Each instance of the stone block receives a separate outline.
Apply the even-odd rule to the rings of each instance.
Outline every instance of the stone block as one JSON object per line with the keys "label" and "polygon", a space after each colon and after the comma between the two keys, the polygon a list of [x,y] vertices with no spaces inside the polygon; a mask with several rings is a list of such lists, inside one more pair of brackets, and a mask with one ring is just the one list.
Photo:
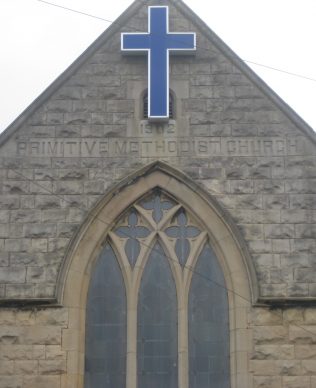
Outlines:
{"label": "stone block", "polygon": [[48,223],[57,222],[65,222],[66,220],[67,215],[68,211],[67,209],[46,209],[41,211],[41,221],[44,223],[50,222]]}
{"label": "stone block", "polygon": [[30,251],[31,247],[31,240],[29,239],[6,239],[5,242],[4,251],[7,252],[25,252]]}
{"label": "stone block", "polygon": [[[14,373],[14,361],[2,360],[1,359],[0,366],[0,376],[3,375],[13,375]],[[1,380],[1,376],[0,378]]]}
{"label": "stone block", "polygon": [[57,376],[46,375],[48,376],[25,376],[23,380],[24,382],[23,384],[23,388],[60,388],[60,376],[56,375]]}
{"label": "stone block", "polygon": [[34,296],[34,288],[33,284],[10,284],[6,285],[6,298],[18,299],[33,298]]}
{"label": "stone block", "polygon": [[[2,375],[0,379],[0,388],[24,388],[22,376],[3,375]],[[54,387],[57,388],[57,387],[58,386]],[[31,387],[34,388],[36,387]]]}
{"label": "stone block", "polygon": [[46,375],[60,375],[65,374],[67,369],[66,360],[62,360],[56,359],[58,360],[40,360],[39,363],[39,374]]}
{"label": "stone block", "polygon": [[305,194],[316,193],[316,180],[314,179],[303,180],[301,179],[293,179],[291,180],[286,180],[285,183],[285,191],[290,193]]}
{"label": "stone block", "polygon": [[316,324],[316,309],[311,308],[307,308],[304,312],[304,320],[309,324]]}
{"label": "stone block", "polygon": [[316,196],[311,194],[291,194],[290,197],[290,208],[297,209],[316,209]]}
{"label": "stone block", "polygon": [[68,224],[64,223],[66,224],[59,224],[57,228],[57,238],[72,238],[77,230],[79,226],[77,223]]}
{"label": "stone block", "polygon": [[300,254],[294,253],[290,253],[292,254],[282,254],[281,257],[281,266],[283,267],[302,268],[306,267],[310,267],[310,255],[306,253],[298,253]]}
{"label": "stone block", "polygon": [[54,184],[54,192],[59,195],[64,194],[79,194],[83,193],[83,182],[79,181],[59,181]]}
{"label": "stone block", "polygon": [[87,179],[88,173],[88,171],[83,169],[62,169],[58,171],[58,178],[61,180],[71,180],[69,181],[76,180],[82,180]]}
{"label": "stone block", "polygon": [[272,360],[293,360],[294,358],[294,346],[292,345],[256,345],[255,348],[254,353],[253,351],[252,359],[263,360],[271,359]]}
{"label": "stone block", "polygon": [[316,375],[316,364],[315,360],[302,360],[302,365],[303,373],[307,375]]}
{"label": "stone block", "polygon": [[260,284],[259,288],[260,290],[260,294],[262,297],[275,298],[283,298],[287,296],[287,284],[283,282],[284,283],[278,284]]}
{"label": "stone block", "polygon": [[20,210],[12,210],[11,212],[10,219],[12,223],[29,223],[40,222],[41,218],[41,213],[39,210],[29,209],[22,209]]}
{"label": "stone block", "polygon": [[296,224],[295,227],[295,235],[297,238],[310,239],[316,239],[316,224]]}
{"label": "stone block", "polygon": [[311,211],[306,210],[302,209],[287,209],[281,211],[281,222],[288,223],[307,223],[312,222],[312,215]]}
{"label": "stone block", "polygon": [[254,328],[254,343],[259,345],[262,344],[285,344],[288,340],[288,330],[286,327],[282,326],[273,326],[265,327],[261,326],[257,326],[255,327]]}
{"label": "stone block", "polygon": [[68,246],[69,242],[69,238],[54,238],[48,240],[48,252],[64,252],[65,248]]}
{"label": "stone block", "polygon": [[288,297],[297,297],[301,298],[310,296],[309,285],[307,284],[298,283],[294,283],[287,286],[287,293]]}
{"label": "stone block", "polygon": [[21,266],[17,267],[13,266],[14,267],[1,267],[0,272],[0,282],[2,283],[9,284],[24,283],[26,279],[26,268],[25,266]]}
{"label": "stone block", "polygon": [[270,239],[268,238],[277,239],[287,239],[295,237],[295,230],[294,225],[290,224],[274,224],[270,225],[264,225],[264,230],[265,238]]}
{"label": "stone block", "polygon": [[297,326],[299,325],[290,325],[289,328],[289,337],[290,341],[296,344],[315,344],[316,342],[316,326],[303,325]]}
{"label": "stone block", "polygon": [[[91,120],[91,115],[90,113],[82,112],[76,112],[74,113],[65,113],[63,116],[63,120],[56,123],[54,124],[74,125],[85,125],[90,124]],[[69,156],[71,156],[71,154],[66,155]]]}
{"label": "stone block", "polygon": [[0,267],[5,267],[9,265],[9,253],[4,252],[0,252]]}
{"label": "stone block", "polygon": [[260,194],[258,193],[265,194],[280,194],[284,193],[284,185],[283,181],[275,179],[262,179],[258,180],[254,180],[254,192]]}
{"label": "stone block", "polygon": [[0,238],[4,239],[5,238],[9,237],[9,228],[7,224],[0,224]]}
{"label": "stone block", "polygon": [[61,206],[61,199],[55,195],[37,195],[35,199],[35,207],[39,209],[43,209],[60,208]]}
{"label": "stone block", "polygon": [[253,255],[253,259],[256,265],[260,267],[280,267],[280,256],[276,254],[273,254],[264,253],[260,254],[257,254]]}
{"label": "stone block", "polygon": [[272,242],[272,251],[275,253],[289,253],[291,250],[290,240],[284,239],[279,239],[281,240],[275,239],[273,239]]}
{"label": "stone block", "polygon": [[36,317],[36,324],[44,326],[48,325],[51,326],[58,326],[63,327],[67,326],[68,322],[68,311],[65,309],[44,309],[46,310],[41,310],[37,312]]}
{"label": "stone block", "polygon": [[239,225],[239,227],[243,235],[246,240],[262,240],[263,238],[263,225],[249,224],[245,224],[247,225]]}
{"label": "stone block", "polygon": [[10,218],[10,211],[8,210],[0,210],[0,217],[1,223],[3,223],[4,224],[9,222]]}
{"label": "stone block", "polygon": [[302,368],[301,361],[299,360],[278,360],[280,361],[276,361],[276,366],[278,371],[277,373],[278,375],[293,376],[301,375],[302,373]]}
{"label": "stone block", "polygon": [[249,371],[253,373],[254,376],[273,376],[277,375],[277,366],[275,361],[273,360],[251,360],[249,363]]}
{"label": "stone block", "polygon": [[91,195],[100,194],[104,194],[105,190],[105,182],[102,180],[91,180],[93,181],[88,181],[84,182],[84,193],[87,194],[93,194]]}
{"label": "stone block", "polygon": [[275,195],[264,195],[263,198],[263,205],[265,209],[285,209],[289,208],[289,199],[287,195],[282,194],[279,194]]}
{"label": "stone block", "polygon": [[41,238],[39,239],[31,239],[31,249],[29,249],[33,252],[47,252],[48,241],[46,238],[42,239]]}
{"label": "stone block", "polygon": [[316,241],[313,239],[299,239],[295,238],[297,239],[291,240],[291,251],[294,253],[316,253]]}
{"label": "stone block", "polygon": [[310,382],[310,378],[305,376],[283,376],[282,380],[283,384],[283,388],[309,388],[311,387]]}
{"label": "stone block", "polygon": [[62,113],[71,112],[72,110],[73,102],[70,100],[51,100],[45,105],[47,112],[58,113]]}
{"label": "stone block", "polygon": [[14,362],[15,366],[15,374],[20,375],[34,375],[38,374],[38,361],[36,360],[19,360]]}
{"label": "stone block", "polygon": [[269,273],[270,271],[270,274],[269,281],[263,282],[262,283],[280,284],[285,283],[293,283],[293,279],[294,277],[293,272],[294,272],[292,268],[280,268],[282,269],[274,268],[270,268]]}
{"label": "stone block", "polygon": [[8,194],[17,195],[30,193],[29,192],[30,183],[27,181],[28,182],[22,181],[6,181],[8,182],[4,182],[2,188],[3,194]]}
{"label": "stone block", "polygon": [[46,348],[46,359],[49,360],[66,360],[67,356],[67,353],[61,349],[61,346],[57,345],[47,345]]}
{"label": "stone block", "polygon": [[282,382],[281,377],[277,376],[273,377],[269,376],[255,376],[253,382],[254,380],[254,388],[282,388]]}
{"label": "stone block", "polygon": [[256,253],[270,253],[272,249],[272,241],[274,240],[265,240],[261,239],[263,240],[253,240],[248,242],[249,248],[251,252]]}
{"label": "stone block", "polygon": [[251,311],[251,314],[250,319],[253,324],[258,326],[275,325],[280,326],[278,325],[282,324],[283,318],[282,311],[280,310],[270,310],[266,308],[256,308]]}
{"label": "stone block", "polygon": [[302,345],[299,344],[295,345],[295,356],[297,359],[306,360],[310,359],[312,360],[316,359],[316,345],[309,344],[307,345]]}
{"label": "stone block", "polygon": [[254,192],[254,185],[252,181],[244,180],[231,180],[230,183],[231,193],[238,194],[250,194]]}
{"label": "stone block", "polygon": [[64,114],[62,113],[54,113],[48,112],[46,115],[46,119],[47,125],[53,126],[58,125],[62,125],[64,122]]}
{"label": "stone block", "polygon": [[25,224],[23,228],[25,237],[30,238],[44,238],[55,237],[56,235],[56,225],[54,224],[46,224],[42,223],[40,224]]}
{"label": "stone block", "polygon": [[295,273],[294,278],[295,281],[301,283],[316,283],[316,272],[314,271],[310,268],[297,268],[299,269],[295,269]]}
{"label": "stone block", "polygon": [[27,271],[26,282],[34,284],[35,283],[41,283],[45,282],[46,278],[46,269],[43,267],[27,267]]}

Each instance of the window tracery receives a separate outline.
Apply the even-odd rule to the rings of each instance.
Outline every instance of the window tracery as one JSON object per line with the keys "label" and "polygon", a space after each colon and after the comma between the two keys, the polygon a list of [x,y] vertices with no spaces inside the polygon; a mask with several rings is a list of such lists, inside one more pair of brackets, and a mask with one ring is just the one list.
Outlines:
{"label": "window tracery", "polygon": [[[209,239],[205,229],[182,205],[158,188],[145,197],[140,199],[121,216],[108,235],[106,246],[111,246],[122,271],[126,289],[126,335],[126,384],[121,388],[159,388],[163,387],[177,388],[207,388],[229,387],[229,355],[228,302],[225,287],[217,287],[216,284],[224,284],[224,278],[216,257],[209,244]],[[204,280],[200,281],[197,266],[203,271]],[[221,302],[221,309],[217,311],[214,306]],[[122,370],[116,367],[121,376],[117,380],[122,381]],[[113,388],[109,385],[102,385],[103,388]],[[91,360],[87,360],[87,365],[91,365]],[[161,314],[167,315],[161,320]],[[90,384],[84,388],[92,388]],[[108,373],[112,373],[112,367]],[[102,387],[97,385],[93,388]]]}

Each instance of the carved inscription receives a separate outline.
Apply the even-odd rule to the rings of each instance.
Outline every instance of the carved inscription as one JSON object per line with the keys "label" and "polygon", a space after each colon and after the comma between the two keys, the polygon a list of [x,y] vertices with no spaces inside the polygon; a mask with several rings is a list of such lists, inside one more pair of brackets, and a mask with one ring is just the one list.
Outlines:
{"label": "carved inscription", "polygon": [[234,138],[198,137],[194,138],[186,137],[158,137],[152,138],[148,137],[136,138],[108,138],[66,139],[54,138],[19,140],[16,143],[16,152],[18,156],[47,157],[125,157],[133,155],[140,157],[196,156],[200,157],[217,156],[267,156],[300,155],[305,152],[304,142],[303,138],[290,139],[278,138]]}

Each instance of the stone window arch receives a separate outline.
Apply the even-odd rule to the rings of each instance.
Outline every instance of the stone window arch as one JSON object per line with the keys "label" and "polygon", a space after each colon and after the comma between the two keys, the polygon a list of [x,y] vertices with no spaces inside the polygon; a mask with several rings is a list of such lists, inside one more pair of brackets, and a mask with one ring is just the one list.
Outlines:
{"label": "stone window arch", "polygon": [[[212,198],[185,176],[162,163],[154,163],[129,177],[106,195],[93,210],[74,240],[60,275],[58,293],[60,301],[70,312],[69,327],[63,331],[63,350],[68,352],[69,367],[64,378],[69,387],[83,388],[85,376],[86,331],[86,308],[89,296],[89,286],[92,280],[95,268],[104,249],[112,249],[126,289],[126,317],[127,349],[126,368],[129,378],[127,388],[141,388],[137,383],[138,331],[135,322],[137,318],[138,300],[130,297],[130,284],[136,284],[132,294],[138,295],[144,278],[140,275],[146,270],[146,262],[154,261],[150,256],[158,241],[162,250],[166,268],[170,268],[169,275],[176,287],[176,300],[178,313],[177,334],[177,386],[183,388],[200,387],[192,385],[192,377],[189,373],[189,349],[182,349],[184,343],[192,347],[187,329],[192,322],[188,318],[188,309],[193,297],[189,293],[196,282],[194,276],[188,281],[193,272],[185,268],[192,264],[197,272],[204,272],[203,267],[199,268],[200,257],[205,249],[207,253],[203,255],[209,258],[214,254],[218,265],[213,271],[220,270],[225,287],[228,306],[226,310],[229,327],[229,382],[229,388],[252,388],[252,381],[247,365],[251,352],[251,331],[247,326],[247,318],[251,305],[250,301],[256,302],[257,292],[255,273],[246,248],[233,223]],[[153,213],[153,209],[142,207],[142,202],[158,191],[162,196],[162,202],[173,202],[172,208]],[[184,266],[178,256],[179,252],[187,252],[187,232],[177,232],[179,226],[183,228],[192,227],[199,230],[199,234],[191,238],[196,242],[190,244],[190,253],[186,255]],[[133,245],[126,232],[143,240],[139,247]],[[187,301],[181,293],[181,282],[186,284]],[[125,249],[136,252],[129,263]],[[134,230],[140,227],[145,227],[151,231],[148,235],[143,230]],[[139,260],[143,260],[143,268],[137,269]],[[136,272],[131,271],[133,265]],[[132,335],[127,330],[133,330]],[[122,230],[127,236],[123,237]]]}
{"label": "stone window arch", "polygon": [[[177,201],[157,188],[129,208],[119,219],[108,234],[90,281],[88,296],[86,322],[85,388],[131,388],[162,387],[169,388],[182,387],[199,388],[205,386],[212,388],[230,388],[228,298],[223,275],[204,227]],[[117,273],[120,266],[124,276]]]}

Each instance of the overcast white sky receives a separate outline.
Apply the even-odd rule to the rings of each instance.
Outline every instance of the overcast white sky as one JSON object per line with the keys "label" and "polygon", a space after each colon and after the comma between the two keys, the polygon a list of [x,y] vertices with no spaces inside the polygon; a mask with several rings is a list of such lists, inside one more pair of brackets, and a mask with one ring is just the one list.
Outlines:
{"label": "overcast white sky", "polygon": [[[108,27],[109,23],[47,5],[37,0],[0,0],[0,86],[0,133]],[[185,1],[242,59],[263,64],[316,79],[316,0],[187,0]],[[307,80],[257,66],[251,65],[257,74],[262,78],[312,127],[316,130],[316,81]],[[131,4],[132,0],[47,0],[57,4],[101,17],[113,21]]]}

